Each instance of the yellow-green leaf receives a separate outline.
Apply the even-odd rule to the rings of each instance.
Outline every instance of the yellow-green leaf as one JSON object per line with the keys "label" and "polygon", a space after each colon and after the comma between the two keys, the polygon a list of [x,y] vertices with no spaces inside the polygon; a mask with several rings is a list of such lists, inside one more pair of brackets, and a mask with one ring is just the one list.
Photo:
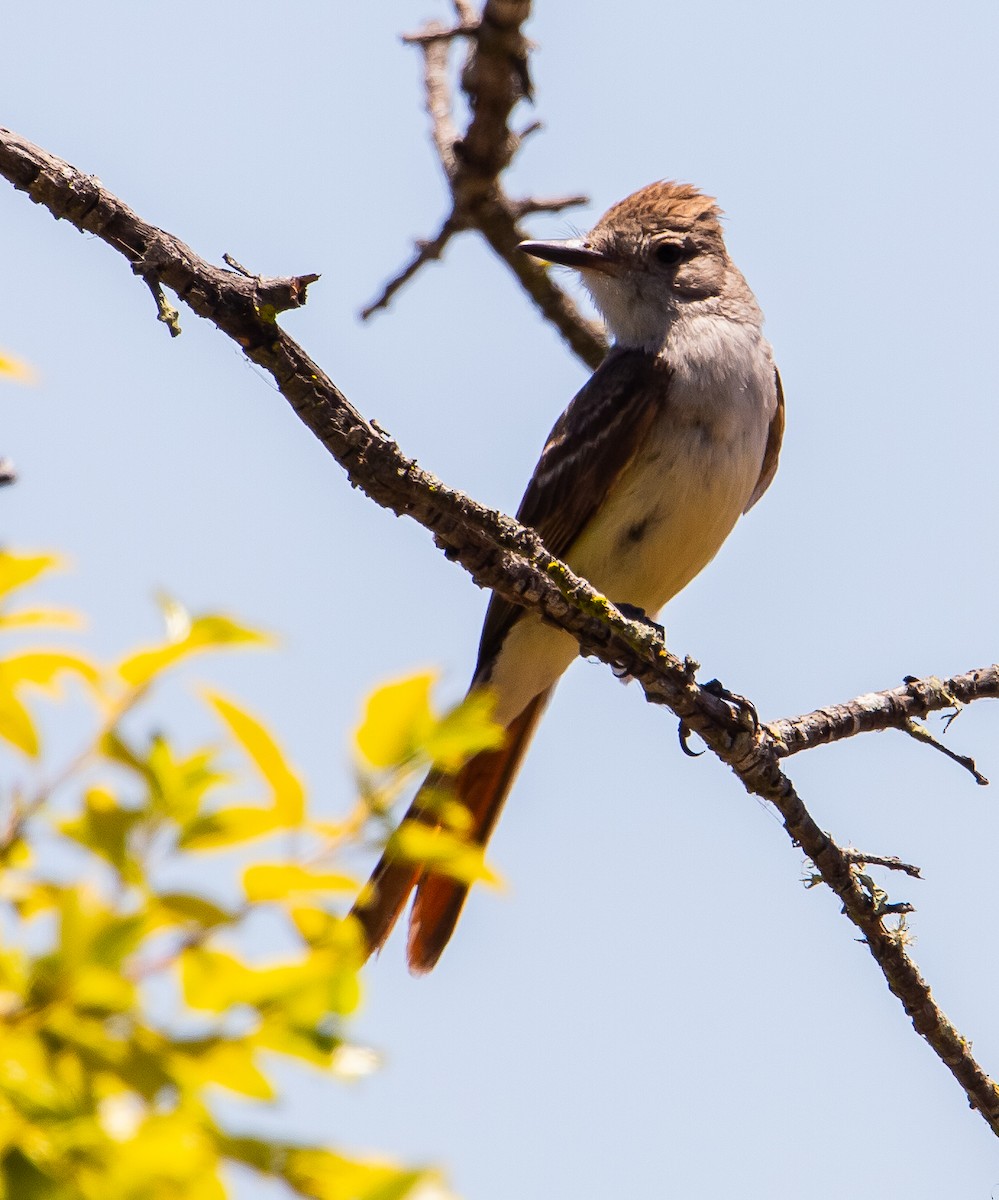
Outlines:
{"label": "yellow-green leaf", "polygon": [[81,1010],[105,1014],[129,1011],[135,1004],[135,985],[124,977],[119,969],[112,969],[93,963],[86,963],[74,970],[70,984],[69,997],[74,1007]]}
{"label": "yellow-green leaf", "polygon": [[125,740],[120,729],[116,728],[104,734],[99,743],[99,749],[104,756],[138,775],[148,788],[148,804],[142,805],[181,824],[189,823],[196,817],[208,792],[218,785],[227,782],[227,777],[215,770],[215,754],[211,751],[199,751],[186,758],[179,758],[173,746],[167,738],[157,733],[151,738],[145,756]]}
{"label": "yellow-green leaf", "polygon": [[506,734],[505,728],[493,719],[496,703],[495,693],[490,688],[480,688],[469,694],[463,701],[448,712],[428,733],[423,749],[436,766],[448,772],[455,772],[477,753],[502,747]]}
{"label": "yellow-green leaf", "polygon": [[0,660],[0,684],[10,687],[29,685],[49,690],[57,689],[59,676],[65,672],[75,673],[91,684],[96,685],[100,679],[100,672],[92,662],[80,655],[62,651],[28,651]]}
{"label": "yellow-green leaf", "polygon": [[234,1005],[251,1002],[253,987],[253,974],[247,966],[231,955],[198,947],[187,950],[181,957],[181,979],[185,1000],[191,1007],[216,1012],[224,1012]]}
{"label": "yellow-green leaf", "polygon": [[260,632],[240,625],[224,615],[210,615],[194,618],[185,637],[128,656],[118,664],[117,671],[126,683],[138,687],[148,682],[160,672],[195,653],[239,645],[268,645],[272,639]]}
{"label": "yellow-green leaf", "polygon": [[0,685],[0,736],[28,756],[35,757],[39,754],[40,744],[38,733],[28,710],[11,691]]}
{"label": "yellow-green leaf", "polygon": [[320,1026],[305,1026],[292,1024],[283,1016],[273,1016],[264,1020],[251,1037],[253,1044],[263,1049],[302,1059],[319,1067],[329,1068],[338,1041],[333,1034]]}
{"label": "yellow-green leaf", "polygon": [[[393,1165],[374,1161],[352,1160],[326,1150],[306,1148],[289,1148],[280,1175],[302,1194],[318,1200],[403,1200],[421,1185],[429,1189],[437,1184],[438,1176],[431,1172],[403,1170]],[[439,1200],[449,1200],[447,1192],[438,1192]]]}
{"label": "yellow-green leaf", "polygon": [[4,597],[16,589],[32,581],[48,571],[63,566],[63,560],[54,555],[25,555],[6,550],[0,550],[0,597]]}
{"label": "yellow-green leaf", "polygon": [[162,894],[155,898],[155,902],[162,910],[167,923],[192,922],[207,929],[219,925],[231,922],[234,918],[233,914],[203,897],[188,893],[171,892]]}
{"label": "yellow-green leaf", "polygon": [[204,1083],[212,1083],[238,1093],[262,1100],[273,1099],[274,1091],[270,1083],[254,1061],[253,1049],[246,1041],[217,1041],[196,1059],[198,1073]]}
{"label": "yellow-green leaf", "polygon": [[33,384],[37,378],[35,370],[30,364],[0,349],[0,376],[24,384]]}
{"label": "yellow-green leaf", "polygon": [[61,822],[58,826],[61,832],[106,859],[130,882],[136,882],[142,875],[131,861],[128,851],[129,836],[133,828],[143,820],[143,814],[135,810],[122,808],[113,793],[104,788],[94,786],[85,793],[83,813],[78,817]]}
{"label": "yellow-green leaf", "polygon": [[340,873],[311,871],[298,865],[274,864],[257,864],[246,869],[243,874],[243,885],[247,898],[252,901],[261,901],[283,899],[298,893],[320,891],[354,892],[358,883],[351,877]]}
{"label": "yellow-green leaf", "polygon": [[101,674],[90,661],[79,655],[61,651],[28,651],[0,660],[0,735],[25,753],[34,757],[39,753],[39,740],[37,730],[28,711],[15,693],[23,686],[31,686],[50,692],[57,692],[61,676],[67,673],[77,674],[92,686],[97,686]]}
{"label": "yellow-green leaf", "polygon": [[181,833],[178,842],[180,848],[188,850],[215,850],[245,842],[274,832],[284,826],[273,809],[250,807],[231,807],[198,817],[187,824]]}
{"label": "yellow-green leaf", "polygon": [[303,785],[288,764],[279,746],[263,724],[244,710],[218,694],[210,693],[205,697],[226,723],[235,738],[248,754],[269,787],[276,816],[284,826],[298,825],[304,819],[305,794]]}
{"label": "yellow-green leaf", "polygon": [[450,830],[430,827],[418,821],[411,820],[403,822],[389,841],[390,852],[399,857],[431,868],[438,873],[445,874],[465,883],[483,882],[492,885],[499,885],[500,879],[485,863],[483,848],[465,841]]}
{"label": "yellow-green leaf", "polygon": [[80,614],[72,610],[52,608],[46,609],[28,609],[7,613],[0,613],[0,629],[13,629],[33,627],[74,628],[82,628],[84,623]]}
{"label": "yellow-green leaf", "polygon": [[375,690],[367,699],[364,716],[355,736],[356,747],[368,764],[377,769],[391,768],[403,764],[417,752],[436,722],[429,700],[431,686],[434,680],[433,673],[425,673],[387,684]]}

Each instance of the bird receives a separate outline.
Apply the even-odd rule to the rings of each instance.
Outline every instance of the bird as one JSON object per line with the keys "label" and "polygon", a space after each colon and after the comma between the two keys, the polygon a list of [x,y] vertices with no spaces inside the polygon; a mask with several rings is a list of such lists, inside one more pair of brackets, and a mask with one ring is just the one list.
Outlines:
{"label": "bird", "polygon": [[[630,613],[653,616],[712,560],[736,523],[765,493],[776,473],[784,428],[784,396],[758,302],[725,248],[718,202],[692,185],[665,180],[645,186],[610,208],[585,237],[520,243],[519,250],[544,262],[576,270],[614,338],[607,355],[552,428],[517,512],[519,522],[534,529],[549,552]],[[485,848],[526,751],[557,682],[580,650],[573,636],[494,594],[488,604],[470,691],[488,687],[494,696],[495,718],[506,730],[502,746],[475,754],[450,780],[432,769],[403,820],[441,825],[440,788],[445,787],[467,810],[466,840]],[[422,975],[436,965],[455,928],[469,884],[394,854],[391,841],[352,910],[364,933],[365,957],[381,949],[415,889],[406,951],[411,972]]]}

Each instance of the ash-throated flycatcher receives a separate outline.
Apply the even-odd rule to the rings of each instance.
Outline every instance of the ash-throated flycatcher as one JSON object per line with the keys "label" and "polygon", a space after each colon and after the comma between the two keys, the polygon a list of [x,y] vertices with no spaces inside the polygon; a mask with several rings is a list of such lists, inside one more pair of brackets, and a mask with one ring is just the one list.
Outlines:
{"label": "ash-throated flycatcher", "polygon": [[[609,598],[655,614],[711,561],[741,514],[760,498],[776,472],[784,424],[783,396],[757,302],[725,249],[716,202],[688,185],[664,182],[649,185],[611,208],[584,239],[521,243],[521,250],[549,262],[577,269],[614,336],[615,346],[554,426],[521,503],[517,519],[537,531],[547,549]],[[431,772],[405,818],[438,825],[432,791],[448,785],[470,815],[469,840],[485,846],[535,727],[557,682],[579,651],[575,639],[533,613],[493,596],[488,606],[472,688],[489,685],[496,694],[496,719],[508,729],[503,748],[478,754],[450,782]],[[408,947],[410,970],[420,974],[435,966],[457,922],[468,886],[393,855],[389,848],[354,910],[364,929],[369,952],[380,950],[415,886]]]}

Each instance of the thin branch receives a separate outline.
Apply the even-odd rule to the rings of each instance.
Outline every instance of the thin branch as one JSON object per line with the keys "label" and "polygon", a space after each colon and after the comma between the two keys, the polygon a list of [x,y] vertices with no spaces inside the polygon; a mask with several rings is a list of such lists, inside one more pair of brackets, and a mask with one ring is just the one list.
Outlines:
{"label": "thin branch", "polygon": [[[457,161],[454,148],[459,140],[459,133],[453,117],[453,100],[449,74],[449,44],[434,42],[423,47],[425,108],[431,124],[431,134],[437,154],[445,175],[449,182],[457,170]],[[449,216],[454,217],[454,208]],[[427,28],[436,28],[432,24]]]}
{"label": "thin branch", "polygon": [[157,308],[157,320],[167,325],[171,337],[178,337],[182,332],[179,321],[179,313],[167,300],[163,291],[155,277],[144,272],[137,266],[135,270],[137,274],[141,274],[153,297]]}
{"label": "thin branch", "polygon": [[446,26],[430,23],[421,30],[408,34],[401,35],[401,39],[405,44],[426,46],[438,42],[449,42],[459,37],[470,36],[478,31],[480,22],[474,17],[467,22],[463,22],[450,26]]}
{"label": "thin branch", "polygon": [[843,852],[850,862],[862,867],[868,865],[875,865],[884,867],[891,870],[902,872],[912,877],[922,879],[920,867],[905,862],[895,856],[885,856],[868,854],[847,846]]}
{"label": "thin branch", "polygon": [[479,18],[474,4],[469,0],[453,0],[453,6],[457,16],[461,25],[466,26],[477,23]]}
{"label": "thin branch", "polygon": [[801,716],[769,722],[767,728],[774,740],[778,756],[784,758],[819,745],[835,742],[858,734],[895,729],[905,732],[938,749],[971,771],[979,784],[987,784],[987,779],[978,772],[973,760],[956,754],[943,746],[926,731],[916,734],[911,723],[936,711],[953,709],[948,726],[965,703],[986,698],[999,698],[999,663],[945,679],[908,677],[900,688],[861,695],[846,703],[822,708]]}
{"label": "thin branch", "polygon": [[[446,486],[403,455],[396,444],[365,421],[334,384],[258,303],[260,290],[281,292],[282,281],[251,280],[203,261],[184,243],[142,220],[96,180],[14,134],[0,128],[0,174],[53,214],[96,236],[171,289],[200,316],[210,320],[240,346],[249,359],[269,372],[293,409],[343,467],[352,483],[385,508],[413,517],[431,531],[448,557],[460,563],[479,585],[534,611],[574,635],[584,652],[637,678],[651,702],[665,704],[736,773],[746,789],[775,805],[794,844],[801,847],[841,903],[917,1030],[947,1067],[995,1133],[999,1134],[999,1090],[973,1057],[968,1043],[947,1019],[906,951],[905,938],[883,923],[886,912],[905,912],[905,906],[883,907],[866,884],[855,863],[813,819],[778,763],[783,749],[766,727],[749,727],[724,699],[697,685],[692,664],[682,662],[666,650],[661,636],[646,623],[629,621],[599,593],[546,552],[535,533]],[[298,302],[305,300],[305,286],[298,287]]]}
{"label": "thin branch", "polygon": [[[403,40],[418,46],[424,57],[424,91],[433,142],[450,192],[450,211],[441,228],[477,231],[514,274],[535,305],[583,362],[594,368],[606,354],[607,343],[601,326],[584,315],[569,295],[552,278],[547,267],[519,251],[517,246],[530,235],[519,222],[534,212],[557,212],[588,201],[585,196],[512,200],[499,181],[526,136],[538,126],[536,121],[519,136],[510,129],[510,115],[518,103],[532,94],[529,66],[530,43],[520,30],[530,13],[530,0],[486,0],[480,14],[464,0],[456,4],[459,24],[450,26],[434,21]],[[463,134],[455,125],[449,69],[449,49],[456,38],[468,39],[472,49],[461,73],[461,85],[472,116]],[[361,316],[370,316],[415,275],[429,258],[417,256],[383,287],[382,302],[367,306]]]}
{"label": "thin branch", "polygon": [[989,779],[979,772],[974,760],[970,757],[958,754],[945,746],[924,727],[913,720],[907,720],[901,728],[914,739],[935,749],[950,759],[966,769],[980,786],[989,786]]}
{"label": "thin branch", "polygon": [[543,212],[554,213],[563,211],[567,208],[587,204],[589,198],[584,194],[574,194],[548,199],[529,197],[511,202],[512,211],[518,219],[530,214]]}
{"label": "thin branch", "polygon": [[406,284],[426,262],[438,260],[447,244],[456,231],[450,216],[433,239],[426,241],[418,241],[415,248],[416,253],[409,263],[395,276],[386,283],[378,297],[360,311],[361,319],[368,320],[376,311],[387,307],[393,295]]}

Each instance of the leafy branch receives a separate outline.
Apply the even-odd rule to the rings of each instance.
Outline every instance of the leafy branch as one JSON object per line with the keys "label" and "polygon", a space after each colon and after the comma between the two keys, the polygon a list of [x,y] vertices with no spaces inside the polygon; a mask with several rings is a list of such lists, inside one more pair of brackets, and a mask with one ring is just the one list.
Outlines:
{"label": "leafy branch", "polygon": [[[171,602],[166,640],[105,665],[67,647],[5,646],[0,653],[0,745],[17,763],[4,777],[14,782],[22,765],[43,762],[44,698],[69,677],[79,682],[91,723],[88,744],[42,784],[9,782],[0,794],[0,919],[8,932],[0,959],[0,1189],[4,1196],[56,1196],[79,1200],[185,1194],[196,1200],[222,1200],[224,1167],[238,1164],[281,1181],[297,1196],[321,1200],[400,1200],[417,1186],[433,1182],[445,1199],[434,1172],[345,1155],[317,1145],[233,1134],[211,1109],[219,1087],[251,1104],[275,1099],[270,1066],[279,1058],[321,1070],[332,1080],[353,1078],[376,1065],[371,1052],[350,1044],[347,1026],[361,999],[362,936],[354,920],[338,914],[358,885],[339,863],[346,848],[382,834],[382,810],[408,773],[434,759],[444,733],[451,756],[474,752],[490,722],[458,711],[436,718],[423,688],[423,706],[392,703],[397,687],[372,696],[381,724],[377,772],[358,749],[367,798],[346,821],[333,824],[309,817],[303,784],[267,727],[235,702],[210,691],[202,696],[222,735],[187,752],[162,732],[143,740],[132,733],[164,677],[194,657],[263,644],[269,639],[221,614],[190,618]],[[9,640],[71,629],[75,613],[13,606],[11,598],[59,565],[53,556],[0,552],[0,635]],[[270,963],[247,959],[244,929],[264,909],[277,914],[285,931],[280,958]],[[213,890],[228,889],[230,900],[176,883],[179,878],[204,879],[204,858],[238,854],[243,868],[212,866]],[[283,849],[273,862],[265,854],[277,836]],[[160,998],[153,1013],[148,988],[155,980]]]}

